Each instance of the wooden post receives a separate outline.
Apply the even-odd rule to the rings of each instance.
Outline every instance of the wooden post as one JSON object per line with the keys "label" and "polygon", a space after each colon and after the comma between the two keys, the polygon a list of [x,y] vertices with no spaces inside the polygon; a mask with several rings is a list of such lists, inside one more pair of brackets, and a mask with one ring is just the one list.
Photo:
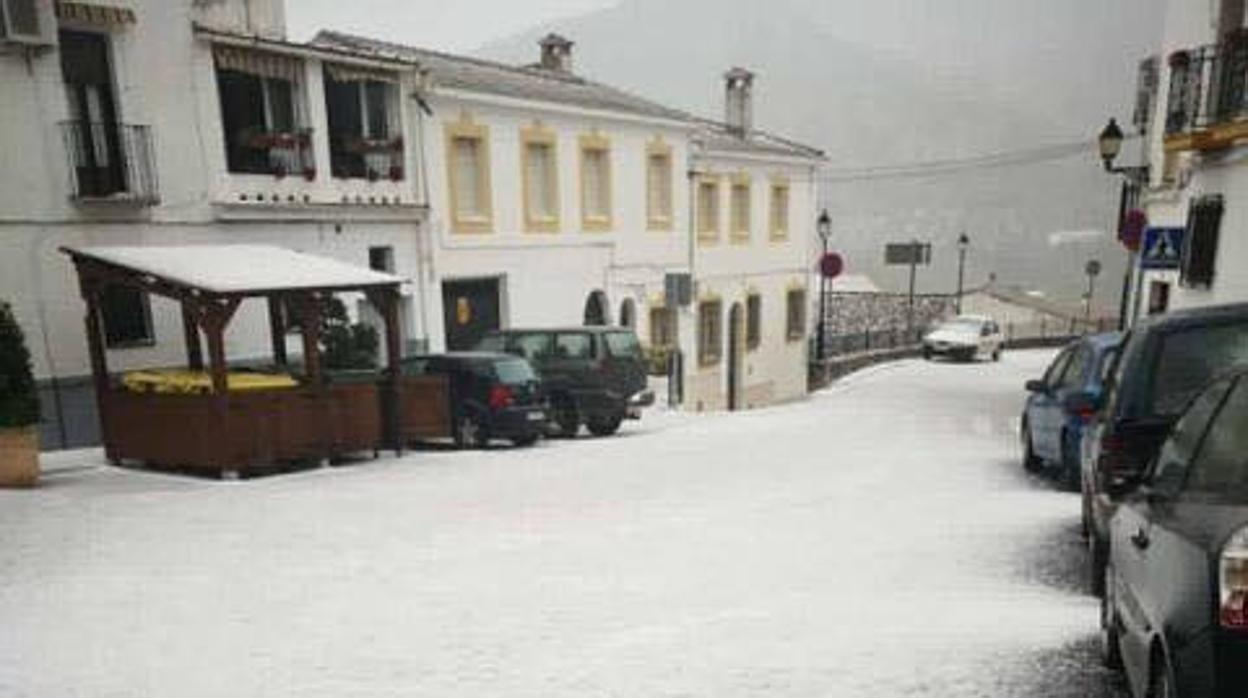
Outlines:
{"label": "wooden post", "polygon": [[286,332],[282,306],[283,300],[280,295],[275,294],[268,296],[268,303],[269,321],[274,362],[279,367],[285,368],[288,363],[285,340]]}
{"label": "wooden post", "polygon": [[96,279],[87,277],[91,274],[80,265],[78,267],[82,296],[86,304],[85,329],[87,337],[100,430],[106,457],[110,462],[117,464],[118,460],[113,447],[113,441],[110,437],[110,422],[108,412],[108,395],[110,384],[101,316],[100,285]]}
{"label": "wooden post", "polygon": [[321,310],[318,299],[312,293],[300,297],[298,301],[298,310],[300,316],[305,372],[308,382],[314,386],[320,386],[322,382],[321,377],[320,354],[319,346],[320,332]]}
{"label": "wooden post", "polygon": [[402,403],[400,392],[401,329],[399,318],[399,300],[397,286],[369,291],[367,295],[370,301],[382,316],[385,327],[386,362],[384,372],[384,384],[382,385],[383,413],[386,425],[385,439],[397,454],[402,454],[404,442],[403,434]]}
{"label": "wooden post", "polygon": [[193,371],[202,371],[204,367],[203,355],[198,323],[193,309],[187,300],[183,300],[181,305],[183,329],[187,355],[188,367]]}

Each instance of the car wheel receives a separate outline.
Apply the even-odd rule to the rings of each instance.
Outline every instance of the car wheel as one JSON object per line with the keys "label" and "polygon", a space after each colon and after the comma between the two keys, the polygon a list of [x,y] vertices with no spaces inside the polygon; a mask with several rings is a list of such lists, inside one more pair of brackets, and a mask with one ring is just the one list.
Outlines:
{"label": "car wheel", "polygon": [[616,433],[620,428],[622,421],[622,417],[617,415],[605,417],[592,417],[587,420],[587,429],[595,436],[601,437],[610,436]]}
{"label": "car wheel", "polygon": [[1107,578],[1102,582],[1107,592],[1102,594],[1100,606],[1100,658],[1105,667],[1115,671],[1121,671],[1123,667],[1119,640],[1120,636],[1120,631],[1112,595],[1112,586],[1108,580],[1108,575],[1113,573],[1108,568],[1106,572]]}
{"label": "car wheel", "polygon": [[1172,698],[1176,695],[1173,687],[1169,669],[1164,653],[1156,652],[1150,667],[1150,677],[1147,698]]}
{"label": "car wheel", "polygon": [[1002,357],[1003,350],[999,347],[994,350],[992,357],[992,362],[1000,362]]}
{"label": "car wheel", "polygon": [[514,438],[511,440],[512,444],[517,447],[529,447],[535,445],[539,438],[538,435],[529,435],[524,437]]}
{"label": "car wheel", "polygon": [[1034,452],[1029,424],[1025,419],[1020,430],[1020,440],[1023,454],[1022,461],[1025,472],[1033,473],[1037,472],[1041,469],[1042,463],[1040,459]]}
{"label": "car wheel", "polygon": [[1109,555],[1108,542],[1100,540],[1094,530],[1089,537],[1088,575],[1090,590],[1093,595],[1100,596],[1105,595],[1105,581]]}
{"label": "car wheel", "polygon": [[455,427],[454,438],[456,446],[461,449],[480,448],[486,447],[490,439],[486,428],[478,417],[472,414],[464,414],[457,419]]}
{"label": "car wheel", "polygon": [[551,413],[551,421],[558,428],[559,436],[565,438],[574,438],[579,430],[581,421],[580,414],[571,398],[561,398],[553,401]]}
{"label": "car wheel", "polygon": [[931,361],[933,357],[933,351],[929,348],[924,348],[922,354],[922,358],[926,361]]}

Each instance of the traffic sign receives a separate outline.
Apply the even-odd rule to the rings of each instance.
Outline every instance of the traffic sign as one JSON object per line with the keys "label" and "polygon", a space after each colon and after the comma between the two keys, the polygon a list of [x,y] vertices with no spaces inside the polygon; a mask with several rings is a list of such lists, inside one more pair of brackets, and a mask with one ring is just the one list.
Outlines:
{"label": "traffic sign", "polygon": [[903,266],[918,265],[927,265],[931,264],[932,249],[931,244],[915,241],[906,243],[895,243],[887,244],[885,250],[886,264]]}
{"label": "traffic sign", "polygon": [[1144,233],[1140,259],[1141,268],[1152,270],[1177,269],[1180,267],[1186,230],[1182,228],[1147,228]]}
{"label": "traffic sign", "polygon": [[1147,217],[1143,210],[1137,209],[1131,209],[1125,214],[1120,231],[1119,238],[1123,245],[1129,250],[1134,252],[1139,249],[1144,230],[1147,225]]}
{"label": "traffic sign", "polygon": [[823,277],[829,279],[834,279],[840,275],[844,269],[844,263],[843,258],[838,254],[833,252],[823,255],[820,261],[820,270]]}

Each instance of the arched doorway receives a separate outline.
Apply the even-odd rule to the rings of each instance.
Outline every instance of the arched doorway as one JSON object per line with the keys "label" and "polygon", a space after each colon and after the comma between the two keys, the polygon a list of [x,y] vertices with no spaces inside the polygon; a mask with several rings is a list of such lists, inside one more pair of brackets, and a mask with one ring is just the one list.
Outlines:
{"label": "arched doorway", "polygon": [[729,316],[727,406],[730,411],[735,411],[741,408],[742,379],[744,358],[744,313],[742,303],[733,303]]}
{"label": "arched doorway", "polygon": [[621,304],[619,312],[619,325],[626,328],[635,329],[636,325],[636,318],[635,301],[631,298],[627,298]]}
{"label": "arched doorway", "polygon": [[603,326],[609,324],[609,318],[608,301],[605,293],[599,289],[591,292],[586,302],[584,310],[584,319],[583,324],[586,326]]}

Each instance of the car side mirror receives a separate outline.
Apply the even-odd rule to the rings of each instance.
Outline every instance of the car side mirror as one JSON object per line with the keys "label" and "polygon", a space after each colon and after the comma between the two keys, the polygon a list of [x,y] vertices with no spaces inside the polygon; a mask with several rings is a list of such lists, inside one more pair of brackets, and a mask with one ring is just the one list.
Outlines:
{"label": "car side mirror", "polygon": [[1042,380],[1029,380],[1025,385],[1026,392],[1046,394],[1049,392],[1047,384]]}

